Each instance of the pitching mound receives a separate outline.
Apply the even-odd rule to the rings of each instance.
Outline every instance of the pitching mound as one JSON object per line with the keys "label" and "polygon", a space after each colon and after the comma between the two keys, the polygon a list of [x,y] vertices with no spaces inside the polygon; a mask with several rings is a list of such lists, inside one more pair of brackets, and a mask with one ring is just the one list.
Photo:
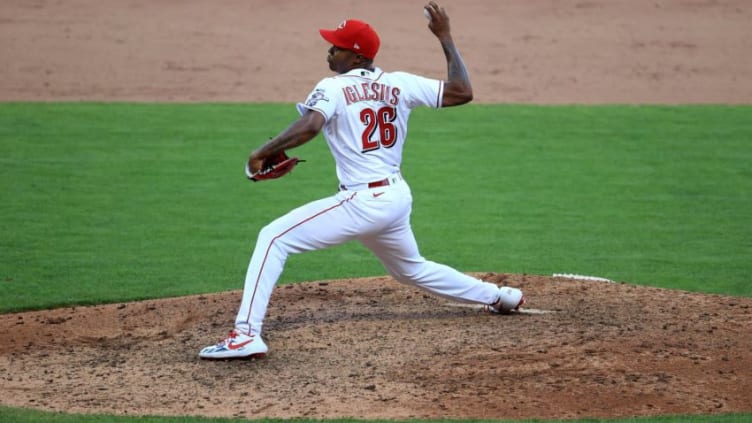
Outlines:
{"label": "pitching mound", "polygon": [[752,299],[699,294],[614,283],[507,274],[476,274],[489,281],[523,288],[529,298],[526,312],[507,316],[488,315],[475,308],[453,304],[387,278],[324,281],[277,287],[272,299],[264,333],[271,352],[265,360],[212,362],[198,360],[198,349],[223,337],[230,327],[240,300],[240,291],[143,302],[0,315],[0,401],[6,405],[72,412],[127,414],[329,418],[351,416],[370,418],[552,418],[725,413],[752,410],[752,339],[747,331],[752,324]]}

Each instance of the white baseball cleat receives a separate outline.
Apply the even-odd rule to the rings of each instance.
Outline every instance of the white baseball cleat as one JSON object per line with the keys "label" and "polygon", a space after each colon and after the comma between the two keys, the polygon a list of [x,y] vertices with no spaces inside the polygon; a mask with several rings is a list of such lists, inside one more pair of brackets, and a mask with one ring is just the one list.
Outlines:
{"label": "white baseball cleat", "polygon": [[249,335],[232,330],[226,339],[215,345],[203,348],[199,353],[199,357],[203,359],[214,360],[243,359],[258,358],[264,358],[269,350],[267,346],[259,335]]}
{"label": "white baseball cleat", "polygon": [[508,287],[501,287],[499,291],[499,299],[494,303],[487,307],[488,311],[501,314],[508,314],[514,311],[518,311],[520,307],[525,303],[525,297],[520,289]]}

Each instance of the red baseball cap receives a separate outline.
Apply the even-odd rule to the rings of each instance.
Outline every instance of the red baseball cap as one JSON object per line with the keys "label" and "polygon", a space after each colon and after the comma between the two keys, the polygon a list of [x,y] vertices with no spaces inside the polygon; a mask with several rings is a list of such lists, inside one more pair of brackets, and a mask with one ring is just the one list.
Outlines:
{"label": "red baseball cap", "polygon": [[324,39],[336,47],[353,51],[369,59],[374,59],[378,51],[380,44],[380,40],[374,29],[368,24],[362,21],[353,19],[348,19],[340,23],[335,30],[322,29],[318,30]]}

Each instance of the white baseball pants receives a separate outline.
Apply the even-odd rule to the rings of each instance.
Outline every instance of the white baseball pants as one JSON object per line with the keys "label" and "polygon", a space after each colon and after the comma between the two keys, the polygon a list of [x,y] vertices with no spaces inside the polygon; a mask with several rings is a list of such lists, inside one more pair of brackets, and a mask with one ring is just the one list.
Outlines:
{"label": "white baseball pants", "polygon": [[469,303],[492,304],[499,298],[499,289],[496,285],[473,278],[447,266],[426,260],[420,254],[410,223],[412,196],[409,186],[404,180],[395,179],[396,183],[386,186],[353,191],[345,189],[330,197],[308,203],[271,222],[260,231],[247,271],[241,304],[235,322],[236,330],[249,334],[261,334],[263,321],[272,292],[289,254],[322,249],[352,240],[358,240],[378,257],[390,275],[400,282],[419,287],[444,298]]}

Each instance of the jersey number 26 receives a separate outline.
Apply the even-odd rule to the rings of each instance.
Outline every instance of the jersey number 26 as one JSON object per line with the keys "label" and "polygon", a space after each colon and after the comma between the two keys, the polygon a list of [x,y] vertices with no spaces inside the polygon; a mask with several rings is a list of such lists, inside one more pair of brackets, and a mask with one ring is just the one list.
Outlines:
{"label": "jersey number 26", "polygon": [[396,108],[386,106],[376,110],[369,108],[363,109],[360,113],[360,119],[365,128],[362,134],[362,152],[366,152],[376,150],[382,147],[389,148],[395,144],[397,137],[397,129],[393,122],[397,118]]}

